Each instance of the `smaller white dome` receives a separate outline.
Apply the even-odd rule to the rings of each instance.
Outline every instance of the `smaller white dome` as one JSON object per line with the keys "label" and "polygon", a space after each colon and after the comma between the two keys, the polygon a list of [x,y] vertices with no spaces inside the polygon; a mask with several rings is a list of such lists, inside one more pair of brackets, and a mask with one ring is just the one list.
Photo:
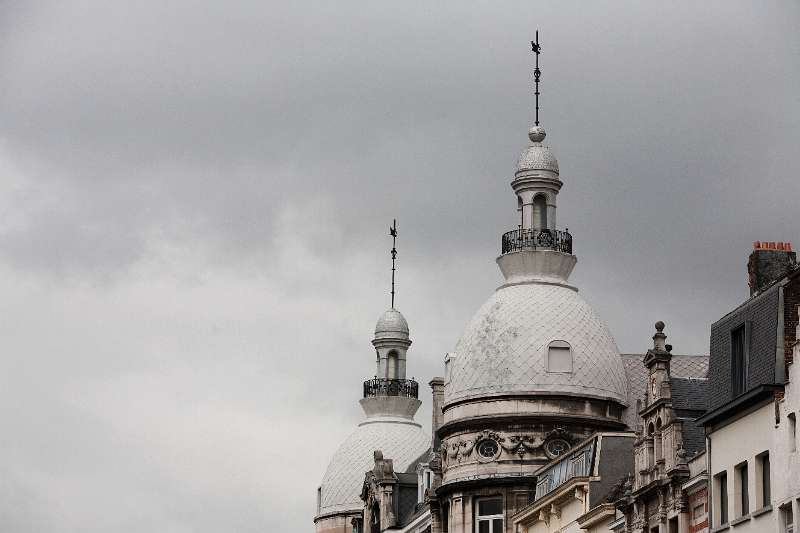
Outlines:
{"label": "smaller white dome", "polygon": [[385,457],[393,460],[395,472],[407,472],[417,460],[430,448],[431,440],[418,424],[408,421],[378,421],[362,423],[342,444],[332,458],[322,479],[318,516],[339,512],[356,512],[363,509],[363,503],[360,499],[360,495],[365,473],[374,467],[373,451],[381,450]]}
{"label": "smaller white dome", "polygon": [[534,126],[529,131],[528,135],[532,144],[523,151],[518,160],[517,167],[517,173],[521,172],[541,170],[549,171],[558,174],[559,168],[557,160],[548,146],[541,144],[546,136],[546,132],[542,126]]}
{"label": "smaller white dome", "polygon": [[401,313],[392,307],[384,313],[379,319],[375,328],[375,339],[409,339],[409,329],[407,321]]}

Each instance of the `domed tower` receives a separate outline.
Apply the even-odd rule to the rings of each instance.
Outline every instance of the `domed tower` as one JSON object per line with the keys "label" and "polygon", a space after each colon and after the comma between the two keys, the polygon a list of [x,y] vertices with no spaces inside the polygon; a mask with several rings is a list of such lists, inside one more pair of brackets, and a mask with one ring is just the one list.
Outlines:
{"label": "domed tower", "polygon": [[[365,503],[360,498],[365,472],[374,466],[373,454],[377,449],[393,461],[395,472],[405,472],[415,467],[418,459],[429,452],[431,439],[413,418],[421,403],[418,399],[418,382],[406,378],[406,355],[411,342],[407,320],[395,309],[393,296],[392,307],[381,316],[376,325],[372,343],[376,351],[376,372],[374,377],[363,382],[363,398],[359,401],[366,417],[340,446],[331,459],[317,492],[317,510],[314,520],[317,533],[339,533],[353,531],[352,519],[361,520]],[[393,259],[397,252],[393,249]]]}
{"label": "domed tower", "polygon": [[[538,124],[538,100],[536,125],[529,131],[530,144],[520,155],[511,186],[517,198],[518,228],[502,235],[500,256],[496,259],[505,281],[471,319],[453,352],[446,359],[443,423],[440,429],[443,478],[439,492],[453,532],[485,531],[492,533],[503,531],[509,517],[528,503],[536,489],[534,471],[597,430],[625,429],[622,417],[627,397],[627,382],[620,353],[606,325],[568,280],[577,260],[573,252],[573,239],[569,231],[556,229],[557,196],[562,186],[558,163],[550,148],[544,144],[545,130]],[[537,54],[536,78],[538,99],[538,37],[533,49]]]}

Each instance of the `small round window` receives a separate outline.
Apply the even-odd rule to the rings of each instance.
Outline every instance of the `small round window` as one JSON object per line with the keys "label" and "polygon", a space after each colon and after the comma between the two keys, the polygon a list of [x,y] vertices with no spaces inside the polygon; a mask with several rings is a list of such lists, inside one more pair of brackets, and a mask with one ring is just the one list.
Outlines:
{"label": "small round window", "polygon": [[498,452],[499,448],[497,442],[493,440],[489,439],[484,439],[478,443],[477,447],[478,455],[485,459],[494,459]]}
{"label": "small round window", "polygon": [[545,451],[549,458],[555,458],[560,456],[566,452],[570,447],[569,442],[564,439],[556,438],[549,441],[545,444]]}

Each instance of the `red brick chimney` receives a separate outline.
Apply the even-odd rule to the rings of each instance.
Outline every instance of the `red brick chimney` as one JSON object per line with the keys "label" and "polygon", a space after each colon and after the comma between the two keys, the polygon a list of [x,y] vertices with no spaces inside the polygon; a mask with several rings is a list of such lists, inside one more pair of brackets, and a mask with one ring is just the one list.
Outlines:
{"label": "red brick chimney", "polygon": [[791,242],[765,242],[757,241],[753,243],[754,251],[749,255],[748,268],[750,295],[752,296],[760,292],[773,282],[787,274],[797,266],[795,253],[792,249]]}

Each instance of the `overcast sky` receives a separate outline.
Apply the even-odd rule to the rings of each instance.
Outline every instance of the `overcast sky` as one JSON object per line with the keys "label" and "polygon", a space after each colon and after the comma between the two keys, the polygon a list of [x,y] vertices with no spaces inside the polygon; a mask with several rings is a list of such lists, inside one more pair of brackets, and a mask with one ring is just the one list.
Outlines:
{"label": "overcast sky", "polygon": [[[562,169],[558,221],[572,231],[578,263],[572,280],[608,323],[623,352],[644,352],[650,345],[654,321],[663,320],[676,353],[707,353],[710,324],[747,296],[746,260],[754,240],[792,240],[800,247],[798,226],[800,111],[800,8],[796,2],[394,2],[101,2],[0,0],[0,370],[0,530],[12,532],[311,532],[316,489],[330,456],[359,418],[360,381],[373,375],[372,328],[389,303],[389,223],[399,219],[398,306],[411,325],[410,371],[422,384],[442,372],[442,355],[453,347],[469,317],[502,281],[495,263],[502,233],[516,226],[516,201],[509,185],[533,115],[530,40],[538,27],[543,45],[542,121]],[[418,419],[429,424],[428,387]]]}

